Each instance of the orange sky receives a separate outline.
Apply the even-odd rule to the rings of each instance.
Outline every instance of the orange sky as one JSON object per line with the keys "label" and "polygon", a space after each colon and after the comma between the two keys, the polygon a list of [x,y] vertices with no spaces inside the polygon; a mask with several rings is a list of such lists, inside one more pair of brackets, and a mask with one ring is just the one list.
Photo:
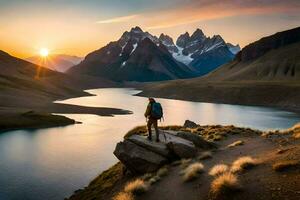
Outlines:
{"label": "orange sky", "polygon": [[61,53],[82,56],[105,45],[110,41],[116,40],[127,30],[134,26],[139,26],[153,34],[158,35],[163,32],[176,39],[178,35],[187,31],[192,32],[197,28],[201,28],[208,37],[219,33],[226,41],[234,44],[238,43],[243,46],[260,38],[278,31],[300,26],[300,1],[294,0],[281,1],[277,0],[256,0],[252,1],[226,0],[219,1],[215,0],[153,0],[153,5],[144,0],[138,2],[134,0],[122,1],[118,0],[80,1],[75,0],[71,1],[66,0],[62,1],[54,0],[45,2],[41,1],[29,0],[25,3],[20,0],[10,2],[0,3],[1,16],[0,21],[0,49],[19,57],[24,58],[37,54],[41,47],[49,48],[51,53]]}

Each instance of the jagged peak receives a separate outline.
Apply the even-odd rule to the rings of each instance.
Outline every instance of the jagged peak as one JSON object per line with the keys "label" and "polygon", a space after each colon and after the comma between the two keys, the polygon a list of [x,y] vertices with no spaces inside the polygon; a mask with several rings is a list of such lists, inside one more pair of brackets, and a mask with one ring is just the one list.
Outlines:
{"label": "jagged peak", "polygon": [[225,43],[224,39],[219,35],[214,35],[211,39],[215,41],[224,42]]}
{"label": "jagged peak", "polygon": [[197,28],[194,33],[193,33],[191,37],[194,37],[203,36],[201,37],[205,36],[202,30],[198,28]]}
{"label": "jagged peak", "polygon": [[136,26],[130,29],[132,30],[129,32],[143,32],[143,30],[138,26]]}
{"label": "jagged peak", "polygon": [[173,43],[173,38],[166,34],[163,33],[159,36],[159,40],[162,41],[170,43]]}

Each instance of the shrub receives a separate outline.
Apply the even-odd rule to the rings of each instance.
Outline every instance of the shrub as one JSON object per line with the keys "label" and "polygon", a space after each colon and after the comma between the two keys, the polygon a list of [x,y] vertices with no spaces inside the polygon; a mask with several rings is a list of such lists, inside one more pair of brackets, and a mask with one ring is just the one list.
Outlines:
{"label": "shrub", "polygon": [[112,200],[134,200],[134,198],[132,194],[131,193],[121,192],[112,198],[114,199]]}
{"label": "shrub", "polygon": [[233,162],[231,169],[231,172],[240,172],[246,169],[248,169],[254,166],[259,163],[256,160],[249,156],[244,156],[246,157],[241,157],[237,159],[237,160]]}
{"label": "shrub", "polygon": [[130,193],[137,195],[145,192],[148,190],[148,185],[141,179],[137,179],[133,181],[128,183],[127,184],[124,189],[125,192]]}
{"label": "shrub", "polygon": [[296,168],[300,166],[300,162],[298,161],[281,161],[279,162],[278,162],[272,165],[274,166],[272,166],[273,170],[274,170],[279,172],[294,168]]}
{"label": "shrub", "polygon": [[204,171],[204,167],[202,163],[196,162],[198,163],[194,163],[190,165],[184,170],[183,171],[183,179],[186,183],[186,181],[190,181],[198,177],[198,175]]}
{"label": "shrub", "polygon": [[231,144],[227,146],[227,147],[231,148],[237,146],[245,144],[243,143],[245,142],[241,140],[237,140],[239,141],[234,142]]}
{"label": "shrub", "polygon": [[229,168],[227,165],[223,164],[217,164],[219,165],[214,165],[216,166],[212,167],[209,173],[211,176],[218,176],[223,174],[227,172],[228,172]]}
{"label": "shrub", "polygon": [[233,194],[231,193],[240,190],[241,186],[239,184],[237,177],[233,174],[229,172],[226,172],[226,173],[219,176],[214,179],[211,185],[211,193],[213,198],[216,199],[223,199],[225,198],[220,198],[224,196],[226,198],[227,196]]}

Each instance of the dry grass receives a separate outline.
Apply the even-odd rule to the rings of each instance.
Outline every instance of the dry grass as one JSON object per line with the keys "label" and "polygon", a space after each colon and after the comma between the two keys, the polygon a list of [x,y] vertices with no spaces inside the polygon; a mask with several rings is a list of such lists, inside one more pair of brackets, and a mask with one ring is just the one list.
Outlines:
{"label": "dry grass", "polygon": [[240,190],[241,186],[239,184],[237,177],[233,174],[229,172],[226,173],[219,176],[214,180],[213,181],[211,185],[211,193],[213,198],[216,199],[225,199],[219,197],[225,197],[228,195],[233,194],[231,193]]}
{"label": "dry grass", "polygon": [[133,135],[145,135],[147,134],[147,130],[146,126],[138,126],[134,128],[129,131],[125,134],[124,138],[128,138]]}
{"label": "dry grass", "polygon": [[212,152],[208,151],[204,151],[206,152],[202,152],[198,157],[199,160],[203,160],[212,158]]}
{"label": "dry grass", "polygon": [[148,181],[150,179],[154,176],[152,173],[147,173],[145,174],[141,177],[144,181]]}
{"label": "dry grass", "polygon": [[212,167],[209,173],[211,176],[219,176],[229,171],[229,167],[227,165],[223,164],[217,164],[219,165],[214,165],[216,166]]}
{"label": "dry grass", "polygon": [[161,177],[166,176],[169,172],[169,168],[166,166],[165,166],[161,168],[157,171],[157,176]]}
{"label": "dry grass", "polygon": [[294,133],[293,136],[295,139],[300,139],[300,132],[296,133]]}
{"label": "dry grass", "polygon": [[256,160],[249,156],[244,156],[246,157],[241,157],[239,158],[235,161],[233,163],[230,171],[234,173],[244,171],[242,170],[248,169],[258,164],[257,160]]}
{"label": "dry grass", "polygon": [[121,192],[120,193],[113,197],[112,199],[115,200],[134,200],[134,197],[131,193]]}
{"label": "dry grass", "polygon": [[185,182],[190,181],[198,177],[198,175],[204,171],[204,167],[202,163],[196,162],[198,163],[194,163],[190,165],[184,170],[183,171],[183,179]]}
{"label": "dry grass", "polygon": [[241,145],[245,144],[243,143],[245,142],[241,140],[237,140],[239,141],[236,141],[226,147],[230,148]]}
{"label": "dry grass", "polygon": [[291,169],[298,168],[300,166],[300,162],[298,161],[281,161],[279,162],[278,162],[274,164],[273,163],[273,167],[272,165],[273,170],[280,172]]}
{"label": "dry grass", "polygon": [[148,181],[150,185],[151,185],[159,181],[160,181],[161,177],[156,175],[157,176],[153,176],[153,177],[148,180],[150,181]]}
{"label": "dry grass", "polygon": [[148,185],[144,182],[145,181],[141,179],[137,179],[133,181],[126,184],[125,188],[124,186],[124,191],[128,193],[131,193],[135,195],[141,194],[147,191],[148,189]]}
{"label": "dry grass", "polygon": [[273,131],[265,132],[261,135],[264,137],[269,137],[273,135],[288,135],[296,139],[299,139],[300,137],[300,123],[295,124],[293,127],[292,127],[288,129],[284,130],[277,130]]}
{"label": "dry grass", "polygon": [[192,159],[182,159],[180,162],[181,168],[185,168],[191,163]]}

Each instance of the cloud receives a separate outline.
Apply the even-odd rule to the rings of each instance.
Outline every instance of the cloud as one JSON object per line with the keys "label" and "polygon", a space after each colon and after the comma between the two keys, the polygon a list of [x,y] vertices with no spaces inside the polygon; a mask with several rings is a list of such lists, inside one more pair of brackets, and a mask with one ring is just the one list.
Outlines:
{"label": "cloud", "polygon": [[104,20],[97,21],[96,23],[103,24],[118,23],[128,21],[135,18],[139,16],[140,15],[127,15],[129,16],[125,16],[113,18]]}
{"label": "cloud", "polygon": [[286,4],[281,1],[277,0],[257,0],[253,1],[247,0],[227,0],[221,1],[213,0],[209,1],[205,0],[190,0],[190,4],[188,6],[180,7],[174,9],[161,11],[155,15],[148,16],[146,20],[147,22],[147,29],[158,29],[169,28],[208,20],[224,18],[233,16],[252,15],[264,15],[280,13],[295,13],[299,12],[300,8],[300,1],[289,0],[289,4]]}

